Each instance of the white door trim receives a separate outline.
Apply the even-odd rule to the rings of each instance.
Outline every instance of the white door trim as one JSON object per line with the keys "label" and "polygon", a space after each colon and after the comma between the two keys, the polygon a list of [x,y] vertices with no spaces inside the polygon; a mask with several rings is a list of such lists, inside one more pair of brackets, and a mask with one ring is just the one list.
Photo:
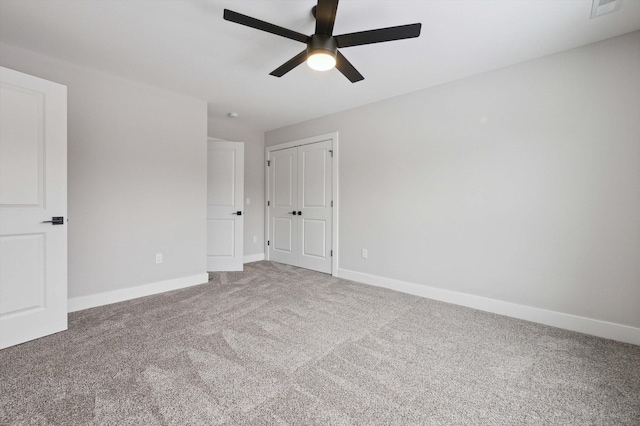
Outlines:
{"label": "white door trim", "polygon": [[[265,148],[265,199],[269,200],[269,170],[267,161],[270,161],[270,152],[329,140],[332,141],[333,158],[332,177],[332,197],[333,201],[332,218],[332,236],[331,249],[333,253],[332,262],[332,276],[337,276],[339,264],[339,238],[339,213],[339,154],[338,131],[330,133],[319,135],[271,146]],[[264,248],[265,252],[265,259],[269,261],[269,252],[267,243],[270,239],[270,222],[268,206],[265,206],[265,244]]]}

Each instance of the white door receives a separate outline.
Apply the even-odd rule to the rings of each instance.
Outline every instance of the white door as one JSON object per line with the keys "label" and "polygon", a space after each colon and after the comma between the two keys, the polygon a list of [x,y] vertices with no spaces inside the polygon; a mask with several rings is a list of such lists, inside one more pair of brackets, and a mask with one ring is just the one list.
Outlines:
{"label": "white door", "polygon": [[297,235],[298,231],[297,212],[298,208],[297,187],[297,170],[298,166],[297,153],[297,147],[272,152],[270,156],[269,177],[270,186],[269,191],[269,216],[270,224],[269,259],[274,261],[293,265],[297,265]]}
{"label": "white door", "polygon": [[244,163],[244,142],[225,142],[209,141],[208,146],[208,179],[207,224],[207,271],[243,271],[243,231]]}
{"label": "white door", "polygon": [[332,220],[331,197],[332,189],[331,178],[332,174],[331,147],[331,140],[298,147],[298,172],[297,176],[298,198],[298,266],[305,268],[327,273],[331,273],[331,239],[332,231],[331,226]]}
{"label": "white door", "polygon": [[[0,349],[8,347],[67,329],[67,122],[66,87],[58,84],[8,69],[0,67]],[[62,218],[63,224],[45,223],[55,217]]]}
{"label": "white door", "polygon": [[270,260],[327,273],[332,273],[331,244],[332,232],[332,141],[328,140],[270,152],[269,161],[269,232],[270,238],[268,247]]}

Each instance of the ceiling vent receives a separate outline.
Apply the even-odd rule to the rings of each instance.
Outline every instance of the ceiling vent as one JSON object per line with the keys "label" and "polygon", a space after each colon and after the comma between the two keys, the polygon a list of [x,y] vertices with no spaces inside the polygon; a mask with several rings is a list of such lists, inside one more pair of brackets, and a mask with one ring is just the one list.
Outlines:
{"label": "ceiling vent", "polygon": [[591,19],[594,19],[600,16],[614,12],[620,9],[622,0],[593,0],[591,15]]}

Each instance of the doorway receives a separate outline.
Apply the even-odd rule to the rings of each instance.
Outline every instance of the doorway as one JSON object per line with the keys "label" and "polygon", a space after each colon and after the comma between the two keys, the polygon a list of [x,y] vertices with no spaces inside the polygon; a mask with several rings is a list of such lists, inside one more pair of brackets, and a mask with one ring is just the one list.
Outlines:
{"label": "doorway", "polygon": [[244,213],[243,208],[244,186],[244,143],[218,140],[209,137],[208,143],[207,188],[207,268],[208,272],[219,271],[243,271],[243,239]]}
{"label": "doorway", "polygon": [[266,151],[267,164],[266,173],[267,209],[265,229],[266,235],[266,259],[334,275],[337,269],[337,211],[338,203],[337,132],[269,147]]}

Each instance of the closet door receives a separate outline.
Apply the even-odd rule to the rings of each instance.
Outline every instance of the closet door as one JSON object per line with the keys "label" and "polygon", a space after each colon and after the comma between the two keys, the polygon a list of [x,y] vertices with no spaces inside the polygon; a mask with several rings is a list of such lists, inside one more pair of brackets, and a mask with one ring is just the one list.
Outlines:
{"label": "closet door", "polygon": [[297,171],[298,167],[297,154],[297,147],[272,152],[270,156],[269,177],[269,215],[270,223],[269,260],[296,266],[297,262],[298,239],[297,212],[298,201],[297,190]]}
{"label": "closet door", "polygon": [[268,210],[269,222],[269,243],[268,248],[269,260],[301,267],[326,273],[332,273],[331,251],[332,247],[332,141],[328,140],[295,147],[272,151],[269,156],[269,206]]}
{"label": "closet door", "polygon": [[305,268],[327,273],[331,273],[331,243],[332,231],[331,227],[332,215],[331,199],[332,183],[331,140],[297,147],[298,174],[297,178],[298,196],[298,214],[297,218],[298,226],[298,266]]}

